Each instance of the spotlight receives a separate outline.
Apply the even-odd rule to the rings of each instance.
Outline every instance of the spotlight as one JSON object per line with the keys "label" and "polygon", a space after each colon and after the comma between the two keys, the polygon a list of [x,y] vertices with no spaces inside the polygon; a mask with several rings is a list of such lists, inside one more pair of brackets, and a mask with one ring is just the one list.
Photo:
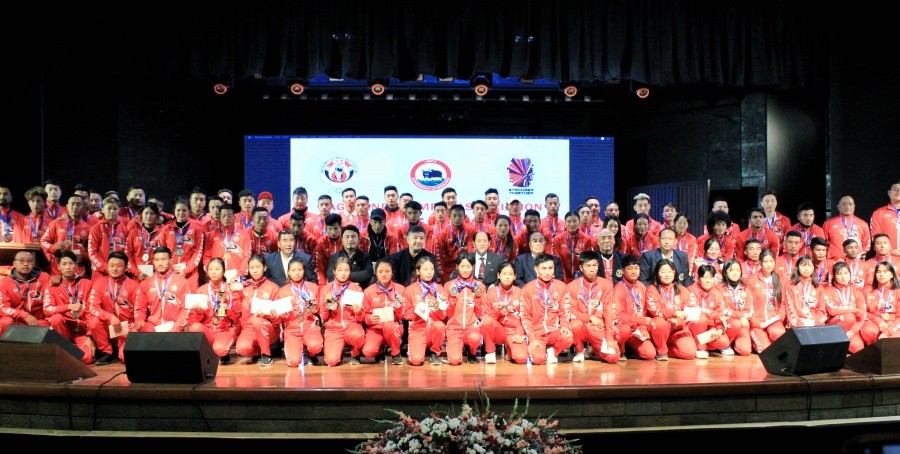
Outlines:
{"label": "spotlight", "polygon": [[223,95],[227,93],[229,89],[229,87],[226,83],[220,82],[218,82],[213,85],[213,90],[216,95]]}
{"label": "spotlight", "polygon": [[289,85],[289,90],[291,94],[297,96],[301,95],[305,91],[305,87],[303,83],[299,82],[295,82]]}
{"label": "spotlight", "polygon": [[382,79],[376,79],[370,86],[371,93],[376,96],[380,96],[385,93],[386,89],[386,81]]}
{"label": "spotlight", "polygon": [[635,90],[635,92],[636,96],[641,99],[645,99],[649,97],[650,95],[650,88],[648,87],[640,87]]}
{"label": "spotlight", "polygon": [[576,96],[578,93],[578,88],[576,84],[570,82],[570,83],[563,87],[563,91],[564,95],[568,98],[572,98]]}
{"label": "spotlight", "polygon": [[477,96],[481,97],[486,95],[490,89],[492,85],[492,79],[490,74],[478,73],[470,80],[470,84],[473,88]]}

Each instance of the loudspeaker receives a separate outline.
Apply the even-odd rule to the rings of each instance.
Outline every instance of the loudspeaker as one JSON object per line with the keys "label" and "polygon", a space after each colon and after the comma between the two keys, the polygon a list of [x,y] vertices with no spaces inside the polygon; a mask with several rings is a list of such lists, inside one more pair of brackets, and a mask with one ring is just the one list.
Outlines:
{"label": "loudspeaker", "polygon": [[57,332],[48,327],[25,325],[9,325],[6,330],[0,338],[0,341],[7,342],[34,344],[54,344],[59,346],[80,362],[81,362],[84,356],[84,352],[67,339]]}
{"label": "loudspeaker", "polygon": [[127,378],[133,383],[180,383],[197,384],[215,378],[219,361],[207,339],[203,333],[186,332],[166,333],[145,333],[135,332],[128,335],[123,349]]}
{"label": "loudspeaker", "polygon": [[48,327],[42,327],[26,325],[9,325],[0,340],[0,371],[0,380],[49,383],[61,383],[97,376],[96,372],[81,363],[85,353],[59,334]]}
{"label": "loudspeaker", "polygon": [[843,368],[847,356],[850,340],[839,324],[819,326],[797,327],[789,329],[766,349],[761,352],[759,356],[767,371],[772,374],[785,375],[802,375],[837,371]]}
{"label": "loudspeaker", "polygon": [[859,373],[882,374],[900,374],[900,338],[882,338],[847,358],[846,363],[847,367],[852,370]]}

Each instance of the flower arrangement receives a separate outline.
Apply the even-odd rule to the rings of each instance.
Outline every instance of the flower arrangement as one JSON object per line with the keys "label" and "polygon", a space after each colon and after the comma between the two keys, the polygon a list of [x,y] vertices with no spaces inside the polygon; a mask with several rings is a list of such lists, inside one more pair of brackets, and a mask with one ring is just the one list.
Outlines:
{"label": "flower arrangement", "polygon": [[470,406],[465,400],[457,416],[434,410],[428,417],[418,421],[401,411],[387,410],[399,416],[399,421],[385,420],[381,421],[395,426],[358,445],[353,453],[496,453],[548,454],[553,453],[582,453],[581,447],[558,433],[557,428],[558,422],[542,418],[532,421],[525,418],[528,410],[528,401],[521,411],[517,399],[510,413],[496,413],[491,410],[490,401],[482,396],[483,405]]}

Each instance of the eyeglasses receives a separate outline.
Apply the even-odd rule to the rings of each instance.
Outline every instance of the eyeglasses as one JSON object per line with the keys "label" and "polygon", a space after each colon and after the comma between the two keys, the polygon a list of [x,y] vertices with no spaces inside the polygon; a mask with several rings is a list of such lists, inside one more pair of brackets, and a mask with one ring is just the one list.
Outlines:
{"label": "eyeglasses", "polygon": [[34,259],[20,259],[16,258],[18,259],[14,259],[14,262],[19,263],[32,264],[34,263]]}

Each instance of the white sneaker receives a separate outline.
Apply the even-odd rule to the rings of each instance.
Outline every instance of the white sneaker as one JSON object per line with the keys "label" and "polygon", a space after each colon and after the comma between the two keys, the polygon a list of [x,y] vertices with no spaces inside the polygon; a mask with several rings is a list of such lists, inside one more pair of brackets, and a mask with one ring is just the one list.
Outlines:
{"label": "white sneaker", "polygon": [[496,353],[492,352],[493,353],[486,353],[484,357],[484,363],[487,364],[496,364]]}
{"label": "white sneaker", "polygon": [[695,358],[700,359],[707,359],[709,356],[708,352],[703,350],[697,350],[696,353]]}
{"label": "white sneaker", "polygon": [[558,360],[554,350],[553,347],[552,347],[547,348],[546,364],[554,364],[558,363]]}
{"label": "white sneaker", "polygon": [[734,356],[735,352],[730,346],[725,348],[720,351],[723,356]]}
{"label": "white sneaker", "polygon": [[585,358],[585,352],[583,351],[581,352],[577,352],[574,356],[572,360],[574,362],[584,362]]}

